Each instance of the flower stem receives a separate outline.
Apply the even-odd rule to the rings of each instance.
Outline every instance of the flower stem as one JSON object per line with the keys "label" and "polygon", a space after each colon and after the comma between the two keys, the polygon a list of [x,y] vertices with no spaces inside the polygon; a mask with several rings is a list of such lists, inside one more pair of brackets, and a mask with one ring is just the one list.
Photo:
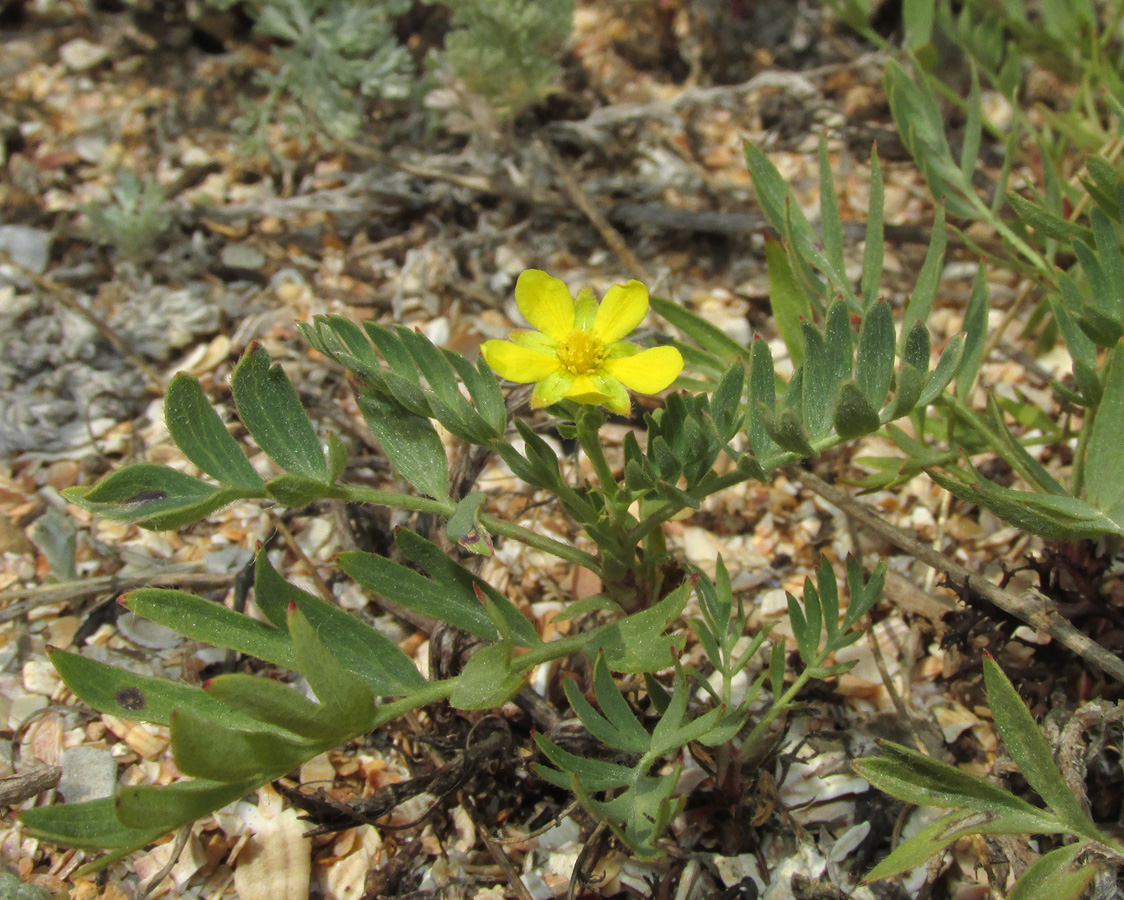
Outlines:
{"label": "flower stem", "polygon": [[575,416],[575,425],[579,442],[594,468],[602,490],[609,499],[615,497],[620,489],[605,456],[599,432],[600,427],[604,421],[603,415],[594,407],[578,405]]}

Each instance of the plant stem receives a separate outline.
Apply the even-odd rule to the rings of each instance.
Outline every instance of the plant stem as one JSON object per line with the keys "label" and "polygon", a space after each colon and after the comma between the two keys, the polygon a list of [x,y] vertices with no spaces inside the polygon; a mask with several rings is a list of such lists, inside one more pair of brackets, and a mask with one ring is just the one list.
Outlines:
{"label": "plant stem", "polygon": [[[600,571],[597,558],[566,543],[534,533],[528,529],[486,513],[479,513],[478,518],[481,525],[490,532],[507,537],[565,560],[590,569],[595,572]],[[457,506],[451,501],[444,501],[398,492],[385,491],[359,486],[340,486],[336,495],[345,500],[368,503],[449,517]]]}
{"label": "plant stem", "polygon": [[398,492],[385,491],[362,486],[338,486],[334,495],[342,499],[357,502],[368,503],[402,509],[445,516],[451,516],[457,505],[449,500],[439,500]]}
{"label": "plant stem", "polygon": [[507,537],[595,572],[600,572],[600,563],[596,557],[571,545],[533,532],[528,529],[487,513],[479,513],[478,520],[487,531]]}

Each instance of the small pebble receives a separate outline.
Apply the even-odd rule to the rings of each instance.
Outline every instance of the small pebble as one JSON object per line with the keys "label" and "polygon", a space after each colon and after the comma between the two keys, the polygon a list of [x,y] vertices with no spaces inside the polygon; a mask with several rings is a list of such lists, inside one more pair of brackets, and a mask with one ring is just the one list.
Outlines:
{"label": "small pebble", "polygon": [[96,67],[108,59],[111,51],[106,47],[93,43],[82,38],[77,38],[68,42],[59,48],[59,56],[65,66],[72,72],[80,72],[87,71]]}
{"label": "small pebble", "polygon": [[117,776],[117,763],[107,749],[78,746],[63,751],[60,762],[61,774],[58,789],[67,803],[80,803],[112,796],[116,788]]}

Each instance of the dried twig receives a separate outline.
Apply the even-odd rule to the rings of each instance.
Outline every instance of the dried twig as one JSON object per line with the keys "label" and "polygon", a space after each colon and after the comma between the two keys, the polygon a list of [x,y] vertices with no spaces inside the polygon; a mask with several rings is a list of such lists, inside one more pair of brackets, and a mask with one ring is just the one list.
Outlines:
{"label": "dried twig", "polygon": [[486,824],[480,820],[479,814],[472,799],[461,790],[459,797],[462,807],[468,814],[492,858],[504,873],[510,888],[521,900],[534,900],[533,896],[525,885],[516,869],[506,855],[503,849],[490,833]]}
{"label": "dried twig", "polygon": [[957,587],[975,592],[1005,612],[1057,640],[1088,663],[1124,683],[1124,662],[1077,629],[1060,615],[1053,601],[1039,591],[1031,590],[1020,596],[1000,588],[894,525],[887,522],[870,507],[851,498],[843,491],[828,484],[810,472],[794,468],[791,473],[795,479],[904,551],[944,574]]}
{"label": "dried twig", "polygon": [[7,806],[19,804],[43,792],[56,787],[61,777],[61,769],[55,766],[43,766],[0,779],[0,806]]}
{"label": "dried twig", "polygon": [[0,622],[6,622],[25,614],[32,608],[58,602],[64,602],[100,594],[115,594],[155,584],[209,590],[228,586],[234,577],[235,573],[210,573],[197,570],[181,571],[150,570],[125,576],[111,575],[92,577],[79,580],[8,590],[0,593]]}
{"label": "dried twig", "polygon": [[538,147],[545,155],[558,175],[572,201],[587,217],[628,270],[634,277],[648,284],[652,282],[652,276],[631,250],[620,233],[616,230],[578,182],[569,168],[564,162],[545,141],[539,140]]}

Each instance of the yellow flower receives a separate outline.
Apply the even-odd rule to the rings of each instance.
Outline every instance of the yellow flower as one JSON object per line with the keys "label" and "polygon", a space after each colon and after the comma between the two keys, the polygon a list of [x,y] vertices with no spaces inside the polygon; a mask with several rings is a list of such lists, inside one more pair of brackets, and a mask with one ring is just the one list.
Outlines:
{"label": "yellow flower", "polygon": [[501,377],[518,383],[535,383],[531,403],[533,407],[543,407],[567,399],[590,405],[603,405],[616,414],[626,415],[632,407],[626,388],[649,395],[667,388],[683,370],[683,358],[676,348],[666,345],[644,350],[623,338],[640,324],[649,308],[648,288],[636,280],[610,287],[600,304],[587,286],[579,294],[575,302],[564,282],[539,270],[526,270],[519,277],[514,291],[518,309],[538,331],[513,330],[507,340],[488,340],[480,347],[485,360]]}

